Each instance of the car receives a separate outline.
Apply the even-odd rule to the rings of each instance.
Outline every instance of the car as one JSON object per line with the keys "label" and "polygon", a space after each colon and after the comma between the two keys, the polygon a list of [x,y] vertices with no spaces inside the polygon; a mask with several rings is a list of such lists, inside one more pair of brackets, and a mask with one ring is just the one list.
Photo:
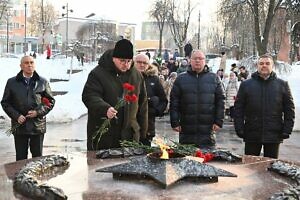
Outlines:
{"label": "car", "polygon": [[0,55],[1,58],[15,58],[19,59],[20,57],[18,55],[10,53],[4,53]]}
{"label": "car", "polygon": [[208,53],[205,55],[206,59],[207,60],[217,58],[222,56],[220,54]]}
{"label": "car", "polygon": [[57,54],[53,54],[51,57],[51,59],[65,59],[66,57],[66,55],[61,53],[55,53]]}

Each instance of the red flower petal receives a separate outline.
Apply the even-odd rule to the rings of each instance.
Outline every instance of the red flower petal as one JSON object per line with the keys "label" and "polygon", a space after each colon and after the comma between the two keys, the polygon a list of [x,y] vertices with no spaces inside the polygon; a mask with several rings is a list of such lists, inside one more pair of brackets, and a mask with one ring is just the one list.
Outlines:
{"label": "red flower petal", "polygon": [[131,101],[129,102],[137,102],[138,98],[134,93],[132,96],[131,94]]}
{"label": "red flower petal", "polygon": [[124,89],[130,91],[134,91],[135,87],[135,86],[128,83],[124,83],[123,86]]}
{"label": "red flower petal", "polygon": [[48,98],[44,97],[42,98],[42,102],[45,106],[50,107],[51,105],[51,104]]}

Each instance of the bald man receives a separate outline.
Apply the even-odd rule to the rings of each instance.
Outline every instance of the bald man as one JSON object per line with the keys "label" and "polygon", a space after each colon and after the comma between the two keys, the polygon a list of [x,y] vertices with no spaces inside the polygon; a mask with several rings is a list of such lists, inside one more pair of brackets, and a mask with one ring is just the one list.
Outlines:
{"label": "bald man", "polygon": [[149,64],[149,57],[143,54],[138,54],[135,58],[135,68],[142,73],[145,80],[146,89],[147,93],[148,101],[148,129],[147,136],[145,141],[141,141],[146,145],[151,145],[151,140],[152,142],[153,137],[155,137],[155,117],[159,116],[163,116],[163,114],[166,108],[168,102],[163,87],[160,82],[159,79],[158,74],[158,70],[156,66]]}

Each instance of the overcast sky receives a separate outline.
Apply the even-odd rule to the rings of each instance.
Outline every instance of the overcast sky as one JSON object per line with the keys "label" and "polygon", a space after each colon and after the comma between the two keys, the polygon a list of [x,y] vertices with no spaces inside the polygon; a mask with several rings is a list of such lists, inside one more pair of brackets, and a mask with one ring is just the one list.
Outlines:
{"label": "overcast sky", "polygon": [[[95,13],[97,17],[101,17],[105,19],[115,20],[120,22],[131,23],[137,24],[136,31],[137,29],[137,37],[140,37],[139,34],[141,27],[141,22],[149,20],[148,17],[150,8],[154,0],[85,0],[81,1],[77,0],[45,0],[52,3],[60,13],[66,12],[61,8],[68,3],[69,10],[72,9],[74,13],[69,13],[69,17],[78,17],[83,18],[92,13]],[[195,9],[192,14],[191,21],[198,22],[199,9],[201,13],[201,24],[211,24],[211,19],[216,18],[215,13],[217,6],[217,0],[192,0],[199,3]]]}

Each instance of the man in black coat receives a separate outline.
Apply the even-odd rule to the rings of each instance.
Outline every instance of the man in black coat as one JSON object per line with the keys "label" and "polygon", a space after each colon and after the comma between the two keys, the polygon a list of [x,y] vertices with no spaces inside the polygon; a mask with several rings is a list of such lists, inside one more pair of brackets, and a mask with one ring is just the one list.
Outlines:
{"label": "man in black coat", "polygon": [[35,65],[34,58],[30,56],[24,56],[21,60],[21,65],[20,63],[21,71],[14,77],[10,78],[7,82],[1,103],[3,109],[11,119],[12,128],[14,137],[16,154],[16,160],[27,159],[29,146],[33,158],[34,157],[42,156],[42,150],[43,146],[44,134],[46,131],[46,116],[53,107],[55,102],[48,81],[44,78],[38,75],[35,69]]}
{"label": "man in black coat", "polygon": [[191,44],[190,43],[189,41],[184,47],[185,57],[188,58],[186,57],[190,58],[191,57],[191,53],[193,50],[193,48]]}
{"label": "man in black coat", "polygon": [[[139,71],[134,67],[132,62],[133,54],[133,45],[129,40],[123,39],[116,43],[115,48],[108,50],[101,56],[97,66],[90,72],[82,93],[82,100],[88,110],[87,135],[87,150],[94,150],[114,148],[119,148],[121,139],[122,140],[138,141],[145,140],[148,122],[148,115],[147,96],[146,89],[143,77]],[[135,87],[134,88],[133,93],[137,96],[138,100],[134,102],[128,103],[118,109],[115,107],[121,99],[125,98],[126,94],[124,87],[125,82]],[[110,125],[107,132],[102,137],[96,134],[99,129],[106,119],[110,119]]]}
{"label": "man in black coat", "polygon": [[147,93],[148,101],[148,127],[147,136],[145,141],[142,142],[146,145],[152,146],[151,145],[152,138],[155,137],[155,117],[159,116],[163,116],[165,110],[168,102],[167,98],[162,85],[161,84],[158,77],[158,69],[156,66],[149,64],[149,59],[146,55],[142,54],[138,54],[135,58],[135,66],[143,75],[144,76]]}
{"label": "man in black coat", "polygon": [[179,132],[179,142],[183,144],[195,144],[201,148],[211,149],[215,148],[215,133],[223,126],[224,112],[224,101],[225,97],[223,88],[220,80],[215,73],[208,72],[205,62],[205,54],[199,50],[194,50],[191,55],[191,65],[188,70],[177,77],[173,85],[170,96],[170,115],[171,125],[174,131]]}
{"label": "man in black coat", "polygon": [[239,89],[235,103],[235,118],[234,123],[236,132],[239,137],[244,139],[245,145],[245,154],[259,156],[263,145],[265,157],[278,158],[279,150],[279,146],[283,139],[287,139],[291,133],[294,125],[295,113],[294,109],[295,109],[291,92],[288,83],[278,78],[273,70],[274,63],[273,58],[269,55],[263,55],[258,59],[257,68],[257,72],[253,73],[251,78],[242,82]]}

